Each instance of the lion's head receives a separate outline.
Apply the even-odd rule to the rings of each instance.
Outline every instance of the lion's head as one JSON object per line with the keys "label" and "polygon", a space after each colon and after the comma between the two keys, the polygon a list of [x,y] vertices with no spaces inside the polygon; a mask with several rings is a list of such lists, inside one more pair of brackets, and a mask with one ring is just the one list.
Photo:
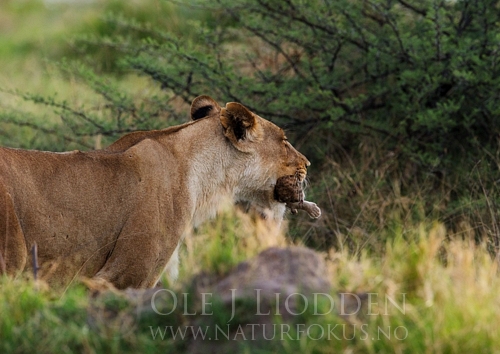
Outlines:
{"label": "lion's head", "polygon": [[310,164],[307,158],[295,149],[289,142],[283,129],[252,112],[243,105],[233,102],[227,103],[225,107],[220,107],[210,96],[199,96],[193,102],[191,108],[191,116],[192,120],[205,119],[219,119],[226,138],[240,154],[243,162],[247,164],[246,174],[252,185],[248,185],[237,194],[237,201],[248,201],[255,207],[269,209],[274,211],[274,217],[280,219],[284,211],[284,204],[276,200],[273,190],[277,180],[282,177],[292,175],[296,176],[301,184],[307,175],[307,168]]}

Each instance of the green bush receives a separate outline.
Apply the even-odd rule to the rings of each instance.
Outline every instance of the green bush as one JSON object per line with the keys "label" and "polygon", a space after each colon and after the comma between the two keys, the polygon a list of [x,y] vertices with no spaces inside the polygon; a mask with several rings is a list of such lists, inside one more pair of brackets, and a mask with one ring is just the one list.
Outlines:
{"label": "green bush", "polygon": [[[220,0],[214,3],[194,0],[183,4],[144,3],[133,8],[111,0],[103,9],[113,12],[83,28],[73,47],[81,49],[81,61],[87,65],[65,65],[69,74],[79,78],[98,94],[97,105],[76,107],[63,101],[36,95],[21,95],[53,109],[62,122],[63,141],[92,147],[94,137],[104,136],[104,145],[127,131],[162,127],[185,120],[188,105],[196,95],[209,94],[220,102],[237,101],[286,128],[295,145],[312,160],[310,194],[325,208],[323,223],[314,225],[302,220],[294,225],[293,233],[300,238],[307,234],[315,246],[329,247],[344,240],[354,249],[373,244],[371,233],[382,229],[388,213],[404,211],[399,219],[421,220],[429,215],[443,219],[451,225],[466,221],[481,235],[488,235],[498,249],[497,196],[499,109],[496,103],[500,89],[499,72],[500,6],[498,1],[404,1],[360,0],[322,1]],[[154,82],[159,90],[149,97],[131,94],[124,77],[115,76],[119,73],[136,73]],[[28,125],[25,120],[9,118],[11,122]],[[167,19],[176,19],[175,25],[167,25]]]}
{"label": "green bush", "polygon": [[[329,1],[219,1],[215,4],[201,2],[183,6],[151,3],[133,8],[111,0],[102,10],[112,13],[82,28],[81,32],[92,34],[76,39],[77,47],[91,57],[94,70],[120,65],[122,70],[139,72],[157,82],[172,97],[179,97],[188,104],[196,95],[209,93],[220,101],[240,101],[258,113],[294,131],[311,156],[320,161],[336,148],[327,143],[332,138],[345,149],[352,150],[368,136],[385,142],[385,149],[413,160],[432,170],[453,169],[457,158],[475,160],[478,151],[495,151],[499,111],[496,102],[499,85],[499,54],[497,44],[500,37],[498,1],[469,2],[465,1]],[[131,105],[122,106],[122,100],[110,99],[108,103],[126,112]],[[91,86],[102,95],[102,85],[95,87],[95,75],[88,73]],[[119,96],[114,87],[104,87],[109,95]],[[305,142],[306,136],[312,132],[318,137],[312,142]],[[176,24],[167,26],[168,18]],[[104,119],[115,119],[113,113]]]}
{"label": "green bush", "polygon": [[199,94],[208,93],[223,101],[242,101],[257,112],[291,128],[301,135],[311,130],[328,130],[342,146],[354,146],[368,135],[387,140],[387,148],[404,154],[435,169],[438,165],[449,166],[458,157],[476,155],[475,150],[496,146],[498,108],[496,102],[499,85],[499,55],[497,47],[500,34],[498,1],[469,2],[465,1],[342,1],[220,1],[216,5],[200,4],[208,10],[220,13],[222,18],[232,18],[215,27],[199,21],[197,37],[179,35],[158,26],[149,26],[121,17],[112,17],[107,20],[122,33],[142,32],[141,42],[128,37],[100,44],[122,48],[124,55],[123,65],[146,75],[187,101]]}

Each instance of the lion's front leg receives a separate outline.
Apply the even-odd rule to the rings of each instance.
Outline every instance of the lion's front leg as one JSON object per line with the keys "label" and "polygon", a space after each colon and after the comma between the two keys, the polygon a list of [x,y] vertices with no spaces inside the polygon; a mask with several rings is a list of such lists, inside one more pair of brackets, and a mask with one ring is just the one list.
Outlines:
{"label": "lion's front leg", "polygon": [[174,233],[169,234],[169,239],[173,242],[166,242],[167,230],[151,230],[151,225],[158,225],[158,221],[153,222],[150,220],[142,220],[129,227],[125,227],[120,234],[112,251],[108,256],[104,265],[94,277],[94,281],[101,279],[111,283],[118,289],[124,289],[129,287],[136,288],[147,288],[155,286],[162,272],[167,264],[177,245],[180,235],[176,237]]}
{"label": "lion's front leg", "polygon": [[131,288],[148,288],[154,286],[162,268],[158,266],[154,252],[147,250],[143,247],[137,249],[144,253],[135,256],[131,255],[130,251],[125,251],[124,247],[117,247],[105,264],[93,278],[94,281],[99,282],[101,281],[110,283],[115,287],[119,289]]}

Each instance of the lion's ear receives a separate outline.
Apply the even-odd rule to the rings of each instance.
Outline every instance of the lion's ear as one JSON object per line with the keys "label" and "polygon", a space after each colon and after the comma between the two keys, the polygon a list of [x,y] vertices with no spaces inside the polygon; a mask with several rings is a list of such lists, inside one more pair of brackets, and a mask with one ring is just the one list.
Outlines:
{"label": "lion's ear", "polygon": [[222,109],[217,102],[210,97],[206,95],[202,95],[195,98],[191,105],[191,120],[197,120],[209,116],[214,115],[218,115]]}
{"label": "lion's ear", "polygon": [[225,135],[235,146],[241,150],[247,150],[247,144],[253,142],[261,140],[263,134],[261,125],[258,120],[258,117],[241,104],[232,102],[226,104],[226,107],[221,109],[220,119]]}

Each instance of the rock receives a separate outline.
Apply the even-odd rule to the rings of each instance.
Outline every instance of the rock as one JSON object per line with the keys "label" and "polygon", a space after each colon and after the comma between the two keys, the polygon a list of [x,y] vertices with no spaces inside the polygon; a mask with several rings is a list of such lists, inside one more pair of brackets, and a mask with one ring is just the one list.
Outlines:
{"label": "rock", "polygon": [[[220,276],[204,273],[197,275],[188,285],[177,291],[161,288],[143,290],[131,289],[119,293],[119,297],[127,300],[130,305],[128,312],[114,311],[107,306],[93,306],[97,310],[92,314],[93,328],[104,328],[98,323],[112,321],[126,324],[123,332],[158,328],[184,331],[189,328],[185,337],[173,341],[190,353],[232,353],[240,351],[241,345],[250,346],[254,349],[263,348],[267,350],[276,344],[270,338],[276,337],[276,325],[303,323],[302,313],[310,316],[314,297],[320,295],[329,299],[336,305],[330,309],[333,315],[339,315],[349,322],[350,316],[341,316],[345,313],[357,316],[366,296],[361,294],[332,294],[327,267],[322,257],[312,250],[304,247],[292,247],[284,248],[272,247],[263,251],[255,257],[239,264],[227,274]],[[104,294],[100,295],[97,305],[105,303],[112,304],[115,308],[122,309],[122,302],[115,298],[116,294],[107,292],[113,296],[107,302]],[[209,329],[205,337],[194,335],[192,331],[203,331]],[[130,316],[135,317],[135,323],[130,323]],[[220,329],[218,340],[217,336],[217,325]]]}
{"label": "rock", "polygon": [[211,284],[204,284],[203,277],[195,279],[195,288],[197,293],[208,292],[216,293],[224,302],[232,301],[233,297],[239,298],[250,297],[257,295],[256,289],[260,289],[258,298],[274,300],[276,292],[285,298],[291,294],[298,293],[307,295],[316,292],[329,292],[331,286],[327,276],[327,270],[322,258],[312,250],[304,247],[296,247],[282,248],[272,247],[262,252],[256,257],[251,260],[241,263],[232,271],[224,277]]}
{"label": "rock", "polygon": [[[230,322],[237,323],[228,333],[229,340],[216,343],[192,338],[189,348],[189,353],[229,353],[238,352],[240,343],[251,344],[254,348],[261,347],[266,347],[271,344],[269,340],[262,340],[276,335],[274,325],[277,319],[276,314],[281,318],[278,322],[291,323],[304,309],[304,299],[310,299],[314,293],[322,293],[329,294],[331,290],[331,285],[328,279],[328,273],[323,259],[315,251],[302,247],[277,248],[273,247],[262,252],[256,257],[248,261],[241,263],[225,276],[215,279],[205,275],[200,275],[193,280],[193,289],[196,294],[209,293],[217,294],[228,312],[237,313]],[[211,317],[205,318],[200,316],[193,324],[201,328],[213,326]],[[244,313],[238,312],[238,307],[244,303]]]}

